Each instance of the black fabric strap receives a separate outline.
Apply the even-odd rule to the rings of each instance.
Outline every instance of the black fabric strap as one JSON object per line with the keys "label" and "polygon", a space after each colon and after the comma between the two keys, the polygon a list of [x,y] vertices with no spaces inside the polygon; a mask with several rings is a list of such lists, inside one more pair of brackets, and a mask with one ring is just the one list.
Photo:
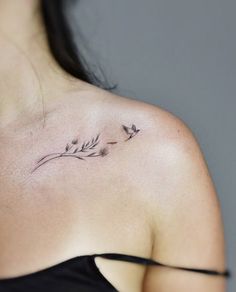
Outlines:
{"label": "black fabric strap", "polygon": [[190,268],[178,266],[174,266],[166,264],[150,259],[137,256],[124,254],[118,253],[103,253],[101,254],[96,254],[93,256],[99,256],[104,258],[118,260],[131,262],[148,265],[156,265],[165,267],[172,268],[189,271],[201,273],[210,275],[214,275],[223,276],[228,278],[232,276],[229,270],[225,270],[224,272],[220,272],[215,270],[204,269],[194,268]]}

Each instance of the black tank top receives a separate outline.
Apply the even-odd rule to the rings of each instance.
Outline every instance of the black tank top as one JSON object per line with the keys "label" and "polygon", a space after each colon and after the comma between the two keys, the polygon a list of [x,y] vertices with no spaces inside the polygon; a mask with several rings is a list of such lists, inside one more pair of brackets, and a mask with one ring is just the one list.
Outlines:
{"label": "black tank top", "polygon": [[95,254],[78,256],[64,261],[44,269],[28,274],[20,276],[8,278],[0,279],[0,292],[101,292],[113,292],[118,291],[103,275],[100,271],[95,262],[95,257],[101,257],[109,259],[125,261],[147,265],[155,265],[163,267],[172,268],[211,275],[215,275],[227,277],[231,277],[229,270],[222,272],[211,270],[167,265],[150,259],[137,256],[118,253],[103,253],[101,254]]}

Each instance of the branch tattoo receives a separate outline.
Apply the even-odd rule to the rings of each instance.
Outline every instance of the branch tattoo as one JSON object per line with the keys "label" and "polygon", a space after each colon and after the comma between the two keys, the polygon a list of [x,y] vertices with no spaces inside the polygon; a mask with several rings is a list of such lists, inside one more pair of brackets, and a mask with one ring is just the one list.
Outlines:
{"label": "branch tattoo", "polygon": [[[66,144],[64,151],[60,152],[47,154],[37,161],[35,168],[33,169],[31,173],[32,173],[40,167],[49,162],[50,161],[60,158],[65,157],[72,157],[79,160],[86,160],[87,158],[98,157],[102,157],[106,156],[109,152],[108,151],[108,147],[106,146],[101,146],[98,151],[97,148],[100,142],[99,137],[100,139],[100,134],[97,134],[97,136],[86,142],[86,140],[80,147],[78,144],[78,138],[73,139],[71,142]],[[128,135],[128,137],[123,141],[125,142],[129,140],[135,136],[135,135],[141,130],[136,128],[136,127],[133,123],[132,126],[128,127],[122,124],[122,128],[126,135]],[[105,143],[111,145],[117,144],[119,142],[113,141]]]}

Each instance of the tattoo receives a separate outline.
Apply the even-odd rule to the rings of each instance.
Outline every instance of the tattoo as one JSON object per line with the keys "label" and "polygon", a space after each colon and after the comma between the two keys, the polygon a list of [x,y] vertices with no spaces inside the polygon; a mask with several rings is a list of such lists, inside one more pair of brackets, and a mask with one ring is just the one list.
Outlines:
{"label": "tattoo", "polygon": [[122,125],[122,126],[125,131],[129,136],[126,140],[126,141],[130,139],[136,135],[140,130],[141,129],[137,129],[135,125],[133,124],[131,128],[130,126],[130,128],[124,125]]}
{"label": "tattoo", "polygon": [[[86,158],[97,157],[99,156],[102,157],[106,156],[109,152],[107,146],[101,146],[99,150],[97,152],[96,147],[100,142],[99,137],[100,139],[100,133],[95,137],[90,140],[91,141],[86,141],[80,146],[78,146],[78,138],[74,138],[71,142],[66,144],[64,151],[48,154],[44,156],[40,159],[37,162],[35,168],[30,172],[32,173],[40,167],[50,161],[56,159],[64,157],[72,157],[81,160],[86,160]],[[123,141],[125,142],[134,137],[134,136],[141,130],[136,128],[136,127],[133,123],[132,126],[128,127],[122,124],[122,128],[128,136],[129,137]],[[114,145],[118,143],[117,141],[110,141],[105,144]]]}

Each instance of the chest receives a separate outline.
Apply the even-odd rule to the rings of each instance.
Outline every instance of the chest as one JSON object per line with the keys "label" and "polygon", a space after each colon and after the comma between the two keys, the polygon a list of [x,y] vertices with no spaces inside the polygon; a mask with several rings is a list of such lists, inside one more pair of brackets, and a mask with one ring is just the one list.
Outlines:
{"label": "chest", "polygon": [[[117,168],[111,168],[110,162],[104,163],[102,168],[99,164],[91,164],[89,169],[85,164],[78,169],[77,161],[72,161],[68,164],[58,160],[56,165],[52,165],[45,172],[38,176],[20,176],[18,163],[14,174],[14,167],[8,167],[7,175],[1,175],[0,204],[0,248],[1,252],[0,259],[0,277],[26,274],[31,271],[35,271],[72,257],[85,254],[109,252],[117,252],[150,257],[151,239],[146,206],[134,184],[132,184],[125,174]],[[145,270],[143,266],[133,263],[123,262],[100,258],[96,258],[96,264],[103,275],[121,291],[139,291]]]}

